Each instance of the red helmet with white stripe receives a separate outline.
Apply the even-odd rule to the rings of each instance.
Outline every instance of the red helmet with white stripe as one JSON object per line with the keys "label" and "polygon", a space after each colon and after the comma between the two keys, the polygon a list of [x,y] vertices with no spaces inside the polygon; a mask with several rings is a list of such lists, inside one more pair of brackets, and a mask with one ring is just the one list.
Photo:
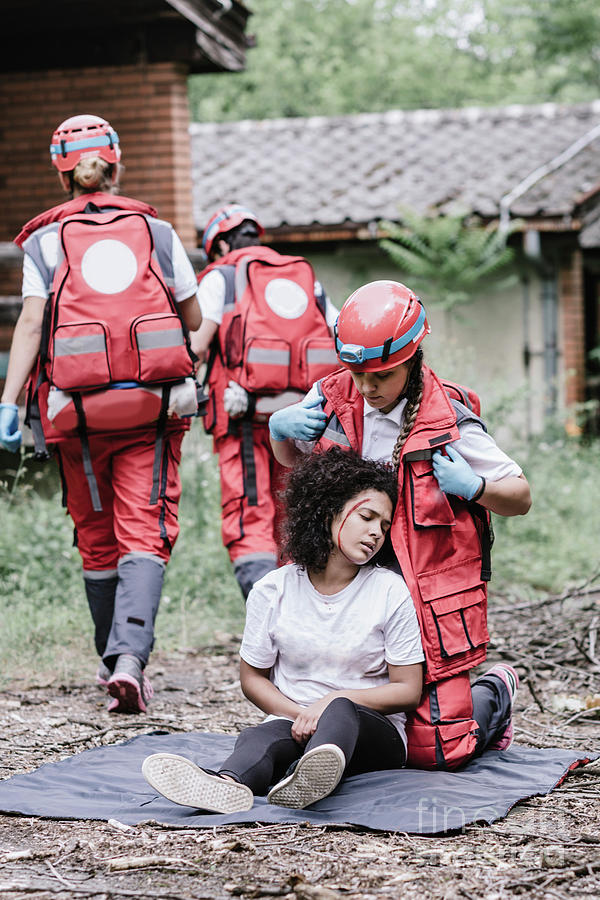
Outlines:
{"label": "red helmet with white stripe", "polygon": [[354,372],[373,372],[384,371],[405,362],[414,355],[421,341],[430,331],[424,307],[416,294],[403,284],[393,281],[382,280],[369,283],[356,290],[345,302],[338,317],[335,330],[336,348],[340,364]]}
{"label": "red helmet with white stripe", "polygon": [[245,221],[250,221],[256,224],[259,236],[264,233],[264,229],[254,212],[239,204],[226,204],[218,209],[210,218],[205,229],[202,240],[202,246],[207,256],[211,259],[211,250],[216,239],[242,224]]}
{"label": "red helmet with white stripe", "polygon": [[120,160],[121,154],[118,134],[105,119],[92,115],[79,115],[68,118],[57,127],[52,137],[50,148],[51,159],[54,166],[61,172],[67,172],[72,171],[81,159],[87,157],[99,157],[110,163],[116,163]]}

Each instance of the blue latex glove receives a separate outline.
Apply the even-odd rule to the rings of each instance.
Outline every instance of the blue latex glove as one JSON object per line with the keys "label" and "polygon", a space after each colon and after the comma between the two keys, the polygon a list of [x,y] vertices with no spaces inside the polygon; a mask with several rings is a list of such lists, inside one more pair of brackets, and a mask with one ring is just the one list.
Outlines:
{"label": "blue latex glove", "polygon": [[22,435],[18,427],[19,423],[18,418],[18,405],[10,403],[0,403],[0,446],[11,452],[17,452],[21,445]]}
{"label": "blue latex glove", "polygon": [[439,449],[434,452],[432,461],[434,474],[442,491],[447,494],[453,494],[469,500],[475,496],[482,486],[483,481],[481,476],[476,475],[472,468],[456,449],[447,444],[446,449],[448,456],[444,456]]}
{"label": "blue latex glove", "polygon": [[289,438],[298,440],[311,441],[315,440],[323,433],[327,420],[327,416],[321,408],[322,399],[318,397],[311,400],[306,400],[279,410],[272,414],[269,420],[269,428],[272,438],[277,441],[282,441]]}

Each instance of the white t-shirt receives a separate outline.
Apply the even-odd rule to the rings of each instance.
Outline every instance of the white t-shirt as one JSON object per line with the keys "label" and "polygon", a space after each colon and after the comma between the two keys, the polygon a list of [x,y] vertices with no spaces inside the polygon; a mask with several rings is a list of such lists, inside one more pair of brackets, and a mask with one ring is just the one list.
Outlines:
{"label": "white t-shirt", "polygon": [[[222,273],[216,268],[206,274],[198,286],[197,295],[203,318],[210,320],[220,325],[222,321],[226,292],[226,282]],[[325,301],[325,315],[327,324],[331,329],[336,322],[339,311],[333,304],[327,295]],[[323,290],[318,280],[315,284],[315,294],[319,295]]]}
{"label": "white t-shirt", "polygon": [[[172,257],[174,280],[173,291],[176,302],[180,302],[195,294],[197,287],[197,282],[192,265],[178,235],[170,225],[172,237]],[[25,252],[23,263],[23,275],[22,294],[23,298],[30,297],[48,298],[51,286],[46,281],[33,259]],[[42,252],[46,263],[51,270],[56,266],[58,249],[58,233],[50,230],[42,239]]]}
{"label": "white t-shirt", "polygon": [[[262,669],[271,668],[270,680],[287,697],[305,708],[331,691],[371,688],[389,683],[387,665],[411,665],[424,661],[419,627],[413,603],[403,578],[390,570],[376,566],[363,566],[348,586],[334,595],[323,595],[314,588],[307,573],[292,563],[267,574],[255,584],[248,597],[245,626],[240,655],[249,665]],[[405,741],[405,713],[395,713],[388,716]]]}
{"label": "white t-shirt", "polygon": [[[467,421],[459,425],[460,439],[451,443],[472,468],[476,475],[484,477],[489,481],[498,481],[508,476],[521,474],[522,470],[515,461],[500,449],[494,440],[477,422]],[[363,457],[378,461],[391,461],[393,451],[402,423],[407,400],[403,398],[387,415],[363,402],[364,430],[361,453]],[[296,441],[296,446],[304,452],[310,452],[314,446],[313,442]],[[319,394],[315,384],[306,396],[311,399],[316,399]]]}

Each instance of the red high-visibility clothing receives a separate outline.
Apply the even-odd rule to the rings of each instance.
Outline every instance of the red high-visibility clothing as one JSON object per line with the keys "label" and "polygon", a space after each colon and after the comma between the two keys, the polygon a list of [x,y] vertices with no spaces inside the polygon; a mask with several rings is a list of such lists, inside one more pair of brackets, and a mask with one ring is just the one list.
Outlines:
{"label": "red high-visibility clothing", "polygon": [[[484,661],[489,637],[487,629],[487,564],[483,564],[487,518],[466,501],[454,496],[448,497],[441,491],[433,474],[431,461],[432,451],[460,438],[456,410],[438,377],[425,365],[423,395],[415,423],[402,450],[398,476],[399,498],[391,528],[391,538],[402,573],[411,593],[420,623],[426,663],[426,689],[418,710],[406,718],[410,764],[426,768],[441,767],[453,768],[466,760],[475,749],[475,730],[468,676],[462,674]],[[320,445],[338,444],[362,452],[363,402],[348,371],[339,371],[323,379],[319,387],[325,399],[324,410],[330,417]]]}

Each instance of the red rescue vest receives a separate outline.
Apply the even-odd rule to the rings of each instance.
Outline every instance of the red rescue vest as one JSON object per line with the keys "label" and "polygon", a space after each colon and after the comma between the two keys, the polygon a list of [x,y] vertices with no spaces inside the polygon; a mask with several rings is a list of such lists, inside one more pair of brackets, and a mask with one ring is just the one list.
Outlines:
{"label": "red rescue vest", "polygon": [[[398,476],[399,498],[391,529],[391,538],[402,573],[413,598],[420,624],[427,668],[426,682],[435,682],[474,667],[484,660],[489,637],[487,629],[487,581],[490,577],[489,564],[490,534],[488,513],[481,506],[442,493],[433,474],[431,459],[433,451],[459,438],[458,420],[479,417],[454,399],[460,387],[441,380],[425,365],[423,396],[415,423],[402,450]],[[324,411],[330,415],[325,431],[319,443],[322,447],[335,444],[361,452],[363,432],[363,402],[348,371],[339,371],[323,379],[319,387],[324,398]],[[472,406],[478,407],[479,401],[474,392],[464,392]]]}
{"label": "red rescue vest", "polygon": [[[270,248],[257,245],[233,251],[206,268],[199,276],[199,282],[213,269],[219,269],[225,280],[226,290],[223,317],[216,339],[216,352],[209,379],[211,402],[204,426],[216,437],[226,433],[229,423],[222,403],[223,391],[230,379],[240,384],[254,399],[282,395],[281,407],[296,401],[319,379],[338,368],[334,345],[326,322],[324,304],[315,294],[315,274],[309,262],[301,257],[283,256]],[[288,391],[297,393],[286,398]]]}

